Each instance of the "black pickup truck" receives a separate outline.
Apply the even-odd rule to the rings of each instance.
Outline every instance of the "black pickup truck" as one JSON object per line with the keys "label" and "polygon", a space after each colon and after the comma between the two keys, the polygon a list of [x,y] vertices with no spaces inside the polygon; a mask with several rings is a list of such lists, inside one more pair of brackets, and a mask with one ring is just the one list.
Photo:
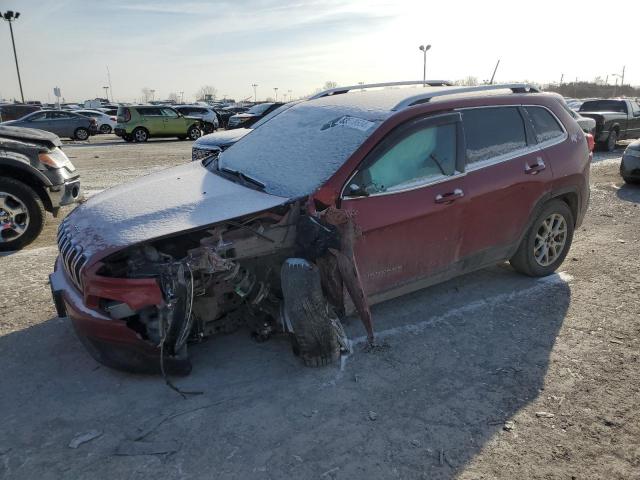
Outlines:
{"label": "black pickup truck", "polygon": [[609,151],[613,151],[616,147],[617,140],[640,138],[640,106],[636,101],[628,99],[597,99],[586,101],[580,106],[579,112],[582,116],[594,119],[596,123],[595,141],[600,145]]}
{"label": "black pickup truck", "polygon": [[0,251],[17,250],[32,242],[41,232],[45,223],[46,210],[56,216],[61,206],[72,204],[80,200],[80,180],[78,172],[60,147],[62,142],[56,135],[42,130],[7,126],[0,126]]}

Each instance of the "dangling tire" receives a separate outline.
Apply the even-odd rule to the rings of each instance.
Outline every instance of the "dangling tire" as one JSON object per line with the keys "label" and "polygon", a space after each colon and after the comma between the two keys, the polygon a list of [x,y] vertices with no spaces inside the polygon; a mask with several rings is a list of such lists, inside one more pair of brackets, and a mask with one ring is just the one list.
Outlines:
{"label": "dangling tire", "polygon": [[565,202],[560,200],[552,200],[546,204],[536,218],[527,232],[514,256],[510,260],[511,265],[519,272],[532,277],[540,277],[552,274],[564,260],[569,251],[572,242],[575,222],[571,210]]}
{"label": "dangling tire", "polygon": [[617,143],[618,138],[618,134],[616,130],[611,130],[607,139],[606,144],[606,150],[610,152],[611,152],[615,151]]}
{"label": "dangling tire", "polygon": [[284,311],[293,330],[292,347],[295,354],[299,355],[305,365],[311,367],[318,367],[327,365],[334,362],[340,358],[340,346],[339,335],[341,328],[322,292],[320,274],[317,267],[304,259],[296,258],[291,258],[286,260],[281,269],[281,282],[284,299]]}

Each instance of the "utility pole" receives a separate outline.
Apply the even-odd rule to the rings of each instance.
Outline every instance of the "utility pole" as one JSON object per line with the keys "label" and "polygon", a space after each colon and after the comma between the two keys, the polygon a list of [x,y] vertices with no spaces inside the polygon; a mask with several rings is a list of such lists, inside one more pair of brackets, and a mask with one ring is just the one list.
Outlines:
{"label": "utility pole", "polygon": [[20,13],[18,12],[8,11],[2,14],[2,18],[9,23],[14,56],[16,67],[20,90],[22,103],[24,103],[24,97],[19,68],[18,60],[17,55],[15,44],[13,31],[12,27],[12,23],[20,17]]}
{"label": "utility pole", "polygon": [[291,102],[292,98],[292,90],[290,89],[287,91],[288,95],[288,101]]}
{"label": "utility pole", "polygon": [[152,101],[156,100],[155,99],[155,89],[150,89],[150,92],[152,97]]}
{"label": "utility pole", "polygon": [[426,87],[426,55],[427,51],[431,48],[430,44],[426,45],[421,45],[419,46],[419,50],[423,52],[423,87]]}
{"label": "utility pole", "polygon": [[258,84],[254,84],[256,83],[252,84],[252,85],[254,92],[254,103],[257,103],[257,90]]}
{"label": "utility pole", "polygon": [[492,84],[493,84],[496,72],[497,72],[498,67],[500,63],[500,59],[498,59],[498,60],[495,67],[489,83]]}
{"label": "utility pole", "polygon": [[108,65],[106,67],[107,72],[107,76],[109,87],[109,89],[111,93],[111,100],[113,103],[114,98],[113,97],[113,92],[111,80],[110,73]]}
{"label": "utility pole", "polygon": [[180,92],[180,102],[181,104],[185,102],[183,102],[184,91],[180,91],[179,94]]}
{"label": "utility pole", "polygon": [[564,74],[563,72],[561,75],[561,76],[559,84],[559,86],[561,86],[563,82]]}
{"label": "utility pole", "polygon": [[275,102],[277,102],[278,87],[274,87],[275,97]]}
{"label": "utility pole", "polygon": [[105,90],[105,93],[107,101],[109,101],[109,86],[105,86],[101,87]]}

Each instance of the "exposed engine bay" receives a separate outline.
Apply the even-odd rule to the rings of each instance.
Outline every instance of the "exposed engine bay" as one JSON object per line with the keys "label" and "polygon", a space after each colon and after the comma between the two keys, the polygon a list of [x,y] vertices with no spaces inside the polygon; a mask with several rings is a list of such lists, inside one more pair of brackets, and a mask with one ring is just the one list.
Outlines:
{"label": "exposed engine bay", "polygon": [[198,341],[215,334],[233,332],[246,323],[257,340],[265,340],[275,332],[290,331],[281,316],[280,267],[284,260],[295,254],[296,226],[300,213],[300,205],[296,203],[284,208],[282,212],[268,212],[240,221],[228,221],[209,229],[130,248],[111,256],[100,270],[101,275],[123,278],[156,278],[164,296],[165,304],[150,306],[134,313],[126,304],[107,301],[101,306],[114,318],[123,320],[145,340],[156,346],[163,346],[168,355],[178,354],[189,341]]}

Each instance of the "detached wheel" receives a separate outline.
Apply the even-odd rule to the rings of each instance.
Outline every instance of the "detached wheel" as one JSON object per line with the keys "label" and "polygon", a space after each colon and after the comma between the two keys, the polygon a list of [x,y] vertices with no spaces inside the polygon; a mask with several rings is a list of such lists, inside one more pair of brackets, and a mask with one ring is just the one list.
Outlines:
{"label": "detached wheel", "polygon": [[618,138],[618,135],[616,130],[615,130],[610,131],[610,132],[606,142],[606,147],[607,151],[611,152],[615,151]]}
{"label": "detached wheel", "polygon": [[42,200],[34,190],[22,182],[9,178],[0,178],[0,251],[18,250],[33,242],[41,232],[44,226],[46,217]]}
{"label": "detached wheel", "polygon": [[75,130],[74,134],[74,138],[77,140],[84,141],[88,139],[90,135],[88,130],[84,127],[80,127]]}
{"label": "detached wheel", "polygon": [[281,269],[281,281],[284,299],[284,313],[291,324],[293,331],[292,347],[295,354],[299,355],[305,365],[311,367],[320,367],[332,363],[340,358],[340,350],[339,333],[336,327],[338,321],[331,313],[331,309],[322,292],[319,269],[314,265],[304,259],[292,258],[286,260]]}
{"label": "detached wheel", "polygon": [[145,142],[147,141],[149,137],[149,133],[148,132],[145,128],[139,127],[132,132],[133,138],[135,142]]}
{"label": "detached wheel", "polygon": [[196,126],[195,125],[190,127],[187,133],[189,138],[192,140],[197,140],[202,134],[201,130]]}
{"label": "detached wheel", "polygon": [[516,253],[510,260],[511,265],[519,272],[532,277],[540,277],[552,274],[564,260],[570,248],[572,242],[575,222],[571,211],[567,204],[560,200],[552,200],[546,204],[533,223],[526,234]]}
{"label": "detached wheel", "polygon": [[99,131],[103,134],[110,134],[112,130],[111,126],[107,124],[103,124],[102,126],[101,124]]}

